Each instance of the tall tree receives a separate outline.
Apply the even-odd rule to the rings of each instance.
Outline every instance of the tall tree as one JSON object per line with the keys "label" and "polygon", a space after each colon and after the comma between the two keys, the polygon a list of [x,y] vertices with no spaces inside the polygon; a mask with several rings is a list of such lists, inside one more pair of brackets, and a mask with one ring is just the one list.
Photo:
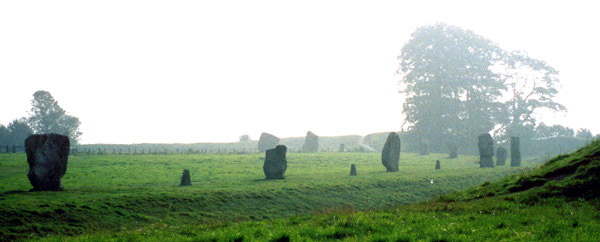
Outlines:
{"label": "tall tree", "polygon": [[58,104],[58,103],[48,91],[38,91],[34,93],[32,102],[31,115],[28,120],[35,133],[56,133],[68,136],[71,140],[71,144],[76,144],[78,141],[81,134],[79,130],[80,122],[78,118],[67,114]]}
{"label": "tall tree", "polygon": [[10,135],[9,134],[11,144],[14,145],[23,146],[26,138],[33,134],[33,131],[27,123],[27,121],[24,117],[20,119],[16,119],[11,122],[7,127],[8,130]]}
{"label": "tall tree", "polygon": [[504,96],[507,101],[505,103],[506,118],[504,121],[504,129],[508,136],[523,136],[521,133],[524,127],[536,125],[536,120],[534,115],[538,110],[545,109],[552,111],[566,111],[565,107],[554,100],[558,92],[557,86],[559,82],[558,76],[558,72],[544,61],[530,58],[525,52],[505,52],[503,60],[496,65],[501,68],[500,74],[507,88]]}
{"label": "tall tree", "polygon": [[410,125],[409,130],[437,145],[451,141],[452,137],[467,140],[472,139],[481,133],[488,132],[495,127],[495,117],[499,112],[501,106],[497,101],[497,97],[501,95],[501,91],[504,87],[499,76],[489,68],[501,57],[501,50],[492,42],[470,31],[464,30],[458,27],[442,24],[420,27],[412,35],[410,41],[403,47],[400,57],[400,66],[398,72],[401,76],[401,93],[406,96],[406,101],[403,106],[403,112],[406,116],[406,122]]}

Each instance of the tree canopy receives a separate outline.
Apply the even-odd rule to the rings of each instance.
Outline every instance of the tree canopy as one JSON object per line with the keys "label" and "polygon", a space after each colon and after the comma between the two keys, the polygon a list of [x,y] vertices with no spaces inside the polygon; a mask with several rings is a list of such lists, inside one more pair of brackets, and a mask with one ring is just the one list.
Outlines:
{"label": "tree canopy", "polygon": [[65,135],[69,137],[72,144],[76,144],[78,141],[81,134],[79,130],[80,122],[78,118],[67,114],[58,104],[58,103],[48,91],[38,91],[33,94],[31,113],[28,122],[35,133],[55,133]]}
{"label": "tree canopy", "polygon": [[5,127],[4,125],[0,125],[0,145],[12,145],[23,146],[26,138],[32,134],[33,134],[33,130],[28,125],[25,118],[15,119]]}
{"label": "tree canopy", "polygon": [[557,71],[542,61],[531,58],[522,52],[507,52],[491,41],[468,30],[443,24],[435,24],[417,29],[403,48],[399,57],[400,91],[405,97],[403,112],[410,132],[435,145],[443,145],[453,142],[473,144],[479,134],[494,131],[497,137],[505,139],[509,136],[523,134],[523,128],[532,130],[536,123],[534,113],[543,107],[554,111],[565,111],[565,107],[553,100],[558,91],[556,87],[558,83]]}

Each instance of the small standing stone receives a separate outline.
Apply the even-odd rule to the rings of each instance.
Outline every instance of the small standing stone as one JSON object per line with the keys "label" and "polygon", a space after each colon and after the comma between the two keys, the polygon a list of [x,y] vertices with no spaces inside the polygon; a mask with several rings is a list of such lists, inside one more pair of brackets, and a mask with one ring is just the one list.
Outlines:
{"label": "small standing stone", "polygon": [[357,172],[355,164],[351,164],[351,167],[350,176],[357,176]]}
{"label": "small standing stone", "polygon": [[507,151],[505,148],[501,147],[499,147],[496,152],[496,166],[504,166],[507,158]]}
{"label": "small standing stone", "polygon": [[401,142],[399,137],[396,132],[391,132],[388,136],[385,144],[382,151],[382,163],[386,168],[387,172],[397,172],[399,169],[399,163],[401,147]]}
{"label": "small standing stone", "polygon": [[184,169],[183,172],[181,179],[180,185],[178,186],[191,186],[191,180],[190,173],[188,169]]}
{"label": "small standing stone", "polygon": [[429,155],[430,153],[430,151],[429,142],[425,140],[423,140],[420,144],[420,155]]}
{"label": "small standing stone", "polygon": [[30,135],[25,141],[25,145],[27,157],[27,161],[29,165],[28,177],[33,188],[31,191],[61,191],[61,178],[66,173],[67,167],[70,143],[69,137],[57,134],[41,134],[39,135]]}
{"label": "small standing stone", "polygon": [[480,156],[480,168],[490,167],[494,167],[493,157],[494,153],[493,144],[493,139],[489,133],[485,133],[478,136],[478,145]]}
{"label": "small standing stone", "polygon": [[279,143],[279,138],[273,135],[266,133],[262,133],[259,139],[258,144],[258,148],[259,152],[264,152],[270,149],[272,149],[276,147]]}
{"label": "small standing stone", "polygon": [[284,174],[287,168],[287,162],[286,155],[287,147],[283,145],[278,145],[273,149],[267,150],[266,153],[265,161],[263,166],[263,170],[267,179],[284,179]]}
{"label": "small standing stone", "polygon": [[338,149],[339,152],[344,152],[345,150],[345,144],[341,143],[339,147],[339,151]]}
{"label": "small standing stone", "polygon": [[441,169],[441,165],[439,160],[436,161],[435,169],[437,170]]}
{"label": "small standing stone", "polygon": [[449,143],[447,146],[449,153],[449,158],[452,159],[457,158],[458,145],[455,143]]}
{"label": "small standing stone", "polygon": [[511,167],[520,167],[521,163],[520,141],[520,138],[511,136]]}
{"label": "small standing stone", "polygon": [[318,152],[318,136],[313,133],[310,131],[308,131],[306,136],[304,145],[303,146],[303,151],[309,153]]}

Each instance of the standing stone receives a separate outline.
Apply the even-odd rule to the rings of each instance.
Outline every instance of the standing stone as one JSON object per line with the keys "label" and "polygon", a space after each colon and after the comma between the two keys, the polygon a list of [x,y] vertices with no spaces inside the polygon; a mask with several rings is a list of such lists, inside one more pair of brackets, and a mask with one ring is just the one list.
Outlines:
{"label": "standing stone", "polygon": [[338,149],[339,152],[344,152],[345,150],[345,144],[341,143],[339,147],[339,151]]}
{"label": "standing stone", "polygon": [[287,168],[287,162],[286,155],[287,147],[283,145],[277,145],[274,149],[270,149],[266,151],[265,161],[263,166],[263,170],[267,179],[284,179],[283,176]]}
{"label": "standing stone", "polygon": [[191,186],[191,180],[190,173],[188,169],[184,169],[183,172],[181,179],[180,185],[178,186]]}
{"label": "standing stone", "polygon": [[520,167],[521,163],[520,141],[520,138],[511,136],[511,167]]}
{"label": "standing stone", "polygon": [[501,147],[499,147],[496,152],[496,166],[504,166],[507,158],[507,151],[505,148]]}
{"label": "standing stone", "polygon": [[309,153],[319,152],[318,151],[318,136],[313,133],[310,131],[308,131],[306,136],[304,145],[303,146],[303,151]]}
{"label": "standing stone", "polygon": [[387,172],[397,172],[399,169],[399,162],[401,146],[401,142],[399,137],[396,132],[391,132],[388,136],[385,144],[382,151],[382,163],[386,168]]}
{"label": "standing stone", "polygon": [[258,148],[259,152],[264,152],[270,149],[274,149],[279,143],[279,138],[273,135],[266,133],[262,133],[259,139],[258,144]]}
{"label": "standing stone", "polygon": [[447,146],[449,153],[449,158],[452,159],[457,158],[458,145],[455,143],[448,143]]}
{"label": "standing stone", "polygon": [[357,176],[357,172],[355,164],[351,164],[351,167],[350,176]]}
{"label": "standing stone", "polygon": [[436,163],[435,168],[436,170],[441,169],[441,165],[439,160],[437,160]]}
{"label": "standing stone", "polygon": [[493,157],[494,153],[493,144],[493,139],[489,133],[485,133],[478,136],[478,145],[480,156],[480,168],[490,167],[494,167]]}
{"label": "standing stone", "polygon": [[420,144],[420,155],[426,155],[430,154],[430,151],[429,142],[425,140],[423,140]]}
{"label": "standing stone", "polygon": [[33,188],[31,191],[61,191],[61,178],[66,173],[67,167],[70,143],[69,137],[57,134],[42,134],[40,135],[30,135],[25,141],[25,145],[27,157],[27,161],[29,165],[29,170],[28,177]]}

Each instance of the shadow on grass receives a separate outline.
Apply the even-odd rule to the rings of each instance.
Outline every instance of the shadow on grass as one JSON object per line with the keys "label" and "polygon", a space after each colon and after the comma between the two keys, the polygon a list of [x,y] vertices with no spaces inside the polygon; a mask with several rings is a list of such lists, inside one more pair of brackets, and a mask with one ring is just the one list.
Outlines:
{"label": "shadow on grass", "polygon": [[29,192],[30,191],[16,190],[11,190],[13,191],[8,191],[0,193],[0,197],[7,196],[7,195],[20,194],[24,194]]}
{"label": "shadow on grass", "polygon": [[250,181],[257,183],[255,182],[262,182],[277,181],[281,181],[285,180],[285,178],[283,179],[270,179],[263,178],[259,179],[254,179]]}

